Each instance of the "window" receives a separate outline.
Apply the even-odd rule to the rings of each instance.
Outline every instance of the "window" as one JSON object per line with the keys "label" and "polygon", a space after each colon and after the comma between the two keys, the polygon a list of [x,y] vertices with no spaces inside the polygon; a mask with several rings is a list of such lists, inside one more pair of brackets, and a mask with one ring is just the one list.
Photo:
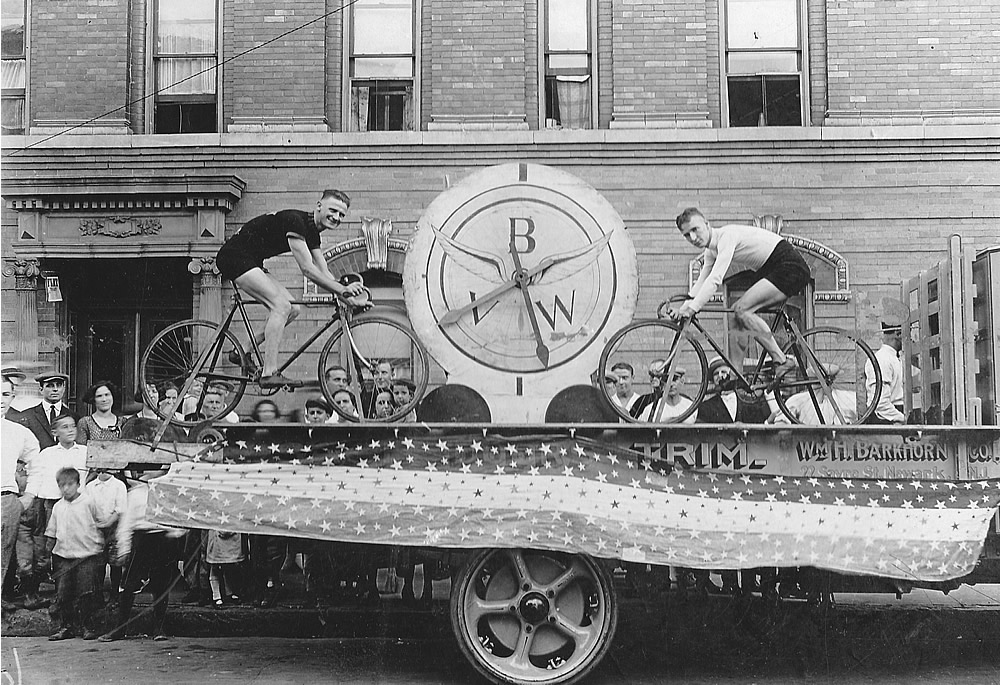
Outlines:
{"label": "window", "polygon": [[0,126],[3,134],[18,135],[25,133],[25,71],[26,65],[25,54],[25,0],[3,0],[0,11],[0,20],[2,20],[2,73],[0,77],[2,81],[2,103],[0,103]]}
{"label": "window", "polygon": [[803,54],[800,35],[799,0],[726,0],[727,40],[725,70],[728,88],[728,117],[730,126],[801,126],[803,121],[802,70]]}
{"label": "window", "polygon": [[590,0],[550,0],[546,3],[544,68],[545,127],[584,129],[593,128],[592,98],[593,92],[593,51],[591,37],[591,13]]}
{"label": "window", "polygon": [[157,0],[155,14],[155,34],[153,59],[155,75],[154,133],[201,133],[217,131],[217,10],[215,0]]}
{"label": "window", "polygon": [[350,87],[348,129],[352,131],[414,131],[414,77],[416,70],[414,35],[415,9],[413,0],[358,0],[352,7],[352,24],[349,73]]}

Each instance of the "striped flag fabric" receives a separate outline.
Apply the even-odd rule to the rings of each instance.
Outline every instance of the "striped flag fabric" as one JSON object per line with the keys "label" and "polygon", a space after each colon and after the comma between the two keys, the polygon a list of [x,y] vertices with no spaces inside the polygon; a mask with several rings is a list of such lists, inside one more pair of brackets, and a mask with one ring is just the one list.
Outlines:
{"label": "striped flag fabric", "polygon": [[971,571],[980,555],[993,511],[1000,503],[1000,479],[969,481],[814,478],[680,469],[600,441],[554,434],[510,437],[472,433],[420,439],[413,437],[352,442],[230,440],[216,445],[211,455],[172,465],[168,474],[151,482],[150,505],[153,520],[166,525],[343,541],[452,548],[518,547],[557,550],[630,561],[708,569],[801,566],[919,581],[938,581],[961,577]]}

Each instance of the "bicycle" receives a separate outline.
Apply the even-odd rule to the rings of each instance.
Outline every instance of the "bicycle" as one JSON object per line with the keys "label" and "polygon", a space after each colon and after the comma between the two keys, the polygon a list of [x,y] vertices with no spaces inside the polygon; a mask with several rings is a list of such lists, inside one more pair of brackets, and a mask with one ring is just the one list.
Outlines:
{"label": "bicycle", "polygon": [[[322,393],[333,410],[347,421],[394,421],[404,417],[417,406],[427,388],[430,367],[426,350],[409,328],[391,318],[368,312],[372,307],[369,290],[349,302],[335,297],[336,306],[330,318],[308,337],[277,369],[281,374],[330,329],[340,324],[323,346],[318,358],[317,376]],[[234,410],[250,386],[258,383],[263,360],[261,347],[256,341],[246,307],[262,303],[244,298],[234,283],[233,303],[221,324],[193,318],[172,324],[155,336],[143,354],[140,364],[140,375],[144,395],[151,406],[156,404],[148,389],[172,384],[178,388],[178,405],[194,387],[197,420],[177,417],[174,412],[179,405],[157,410],[165,426],[171,423],[189,427],[221,419]],[[409,379],[416,387],[410,400],[386,417],[363,417],[359,398],[364,391],[375,393],[375,377],[379,364],[391,363],[394,370],[408,368]],[[353,372],[351,391],[359,414],[355,415],[338,407],[325,380],[326,368],[337,364]],[[209,389],[224,384],[229,386],[221,403],[214,399],[206,409],[205,401]],[[231,329],[238,314],[250,343],[248,352]],[[328,303],[302,300],[293,303],[306,306],[320,306]],[[261,389],[260,395],[271,395],[280,389]],[[362,278],[353,274],[348,280]]]}
{"label": "bicycle", "polygon": [[[614,364],[625,360],[635,368],[659,359],[664,362],[662,374],[656,374],[667,380],[681,376],[685,386],[695,388],[693,393],[680,396],[675,414],[664,419],[664,423],[682,422],[696,412],[708,389],[711,379],[705,351],[692,329],[701,335],[722,361],[734,374],[736,391],[744,401],[759,402],[772,400],[792,423],[800,423],[804,407],[822,425],[863,423],[875,410],[881,389],[881,372],[874,353],[866,343],[847,331],[833,327],[815,327],[802,332],[783,305],[759,313],[775,315],[770,328],[772,335],[784,333],[782,351],[796,362],[796,369],[775,380],[767,352],[762,349],[749,366],[735,363],[695,315],[679,324],[664,318],[663,309],[672,303],[688,299],[686,295],[679,295],[661,303],[657,309],[657,318],[634,321],[613,334],[603,349],[599,369],[601,379],[611,377]],[[601,394],[614,411],[626,421],[634,422],[639,420],[614,397],[614,390],[604,383]],[[866,366],[875,377],[875,393],[867,398],[865,379]],[[705,308],[702,313],[733,313],[733,308]]]}

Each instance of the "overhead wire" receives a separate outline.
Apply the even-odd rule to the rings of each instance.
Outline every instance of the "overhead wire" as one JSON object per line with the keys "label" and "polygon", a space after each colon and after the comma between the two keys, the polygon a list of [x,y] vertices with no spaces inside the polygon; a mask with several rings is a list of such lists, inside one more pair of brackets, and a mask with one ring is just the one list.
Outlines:
{"label": "overhead wire", "polygon": [[141,103],[182,83],[218,69],[222,66],[284,38],[292,34],[342,11],[357,3],[360,0],[349,0],[342,5],[334,9],[239,53],[223,60],[217,61],[214,65],[193,73],[181,79],[140,97],[79,123],[34,142],[6,153],[4,156],[10,157],[43,144],[77,129],[84,127],[109,115]]}

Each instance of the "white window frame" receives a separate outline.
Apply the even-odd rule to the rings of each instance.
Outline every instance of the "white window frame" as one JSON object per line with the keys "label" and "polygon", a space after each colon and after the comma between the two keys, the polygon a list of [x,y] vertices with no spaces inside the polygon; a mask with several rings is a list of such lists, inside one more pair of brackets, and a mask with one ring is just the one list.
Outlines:
{"label": "white window frame", "polygon": [[[409,133],[421,131],[421,44],[422,40],[421,25],[421,0],[411,0],[413,9],[412,38],[413,36],[412,55],[413,62],[412,93],[413,131],[401,130],[350,131],[350,122],[352,99],[352,78],[351,70],[354,53],[354,17],[353,6],[343,13],[343,37],[341,130],[345,132],[360,133]],[[386,80],[403,81],[407,79],[388,79]],[[379,80],[377,79],[358,79],[362,80]]]}
{"label": "white window frame", "polygon": [[[538,48],[538,129],[547,129],[546,122],[546,61],[548,40],[549,8],[549,0],[540,0],[538,7],[538,34],[537,38]],[[593,130],[599,127],[598,86],[598,0],[588,0],[589,29],[588,48],[590,59],[591,112],[591,125],[589,129],[564,129],[568,130]]]}
{"label": "white window frame", "polygon": [[[798,19],[798,27],[799,45],[798,50],[799,60],[800,116],[802,128],[810,126],[810,95],[809,82],[810,66],[809,57],[807,0],[796,0]],[[723,127],[731,127],[729,115],[729,76],[727,62],[729,51],[728,42],[729,38],[728,19],[729,0],[720,0],[720,39],[719,62],[721,122]],[[784,72],[772,74],[756,74],[761,76],[778,75],[792,75]],[[774,49],[768,52],[791,52],[790,50]],[[733,52],[748,52],[738,49]]]}
{"label": "white window frame", "polygon": [[[23,99],[23,125],[21,134],[10,134],[13,135],[27,135],[30,131],[29,99],[30,69],[30,61],[28,57],[30,53],[30,30],[31,4],[30,0],[22,0],[24,11],[24,33],[23,44],[24,74],[24,87],[20,97]],[[7,97],[17,97],[17,95],[12,93]]]}
{"label": "white window frame", "polygon": [[[155,48],[158,28],[157,11],[160,0],[149,0],[146,4],[146,48],[144,57],[145,65],[145,81],[144,86],[146,94],[144,112],[144,131],[148,134],[155,134],[155,114],[157,98],[157,83],[155,59],[156,52]],[[223,0],[202,0],[214,2],[216,6],[215,81],[216,133],[222,132],[223,112],[222,100],[223,68],[222,62],[223,18]],[[157,135],[188,135],[186,134],[170,133]]]}

